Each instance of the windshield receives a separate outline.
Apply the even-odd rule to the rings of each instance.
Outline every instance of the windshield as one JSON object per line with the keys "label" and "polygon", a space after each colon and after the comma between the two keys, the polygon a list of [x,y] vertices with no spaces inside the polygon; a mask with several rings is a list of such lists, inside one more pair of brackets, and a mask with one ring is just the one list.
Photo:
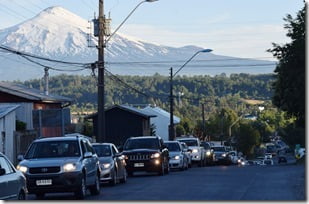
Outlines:
{"label": "windshield", "polygon": [[25,159],[45,158],[66,157],[79,157],[80,155],[80,151],[78,147],[78,142],[76,141],[50,141],[46,142],[36,142],[32,144],[29,150],[25,155]]}
{"label": "windshield", "polygon": [[225,147],[213,147],[213,150],[216,151],[221,152],[225,152],[225,150],[226,152]]}
{"label": "windshield", "polygon": [[193,139],[184,140],[186,139],[182,139],[179,141],[184,142],[189,146],[198,146],[198,144],[197,140]]}
{"label": "windshield", "polygon": [[167,147],[169,151],[181,151],[180,147],[178,143],[165,143],[165,144]]}
{"label": "windshield", "polygon": [[131,139],[127,140],[127,141],[124,146],[124,150],[139,149],[159,149],[159,141],[157,139],[153,138],[142,138],[140,139]]}
{"label": "windshield", "polygon": [[107,157],[111,156],[111,149],[109,145],[93,145],[93,149],[94,148],[96,152],[99,157]]}
{"label": "windshield", "polygon": [[209,144],[210,143],[206,143],[202,142],[201,144],[204,148],[205,149],[210,149],[211,148]]}

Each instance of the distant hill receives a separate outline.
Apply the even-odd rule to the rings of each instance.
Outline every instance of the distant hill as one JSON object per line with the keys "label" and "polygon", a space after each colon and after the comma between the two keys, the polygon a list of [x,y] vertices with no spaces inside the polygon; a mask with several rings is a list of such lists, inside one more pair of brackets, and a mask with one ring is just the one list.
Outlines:
{"label": "distant hill", "polygon": [[[98,40],[94,37],[88,38],[89,29],[89,25],[88,21],[61,7],[49,7],[38,14],[38,15],[15,26],[0,30],[0,42],[1,46],[5,46],[20,51],[57,60],[86,63],[92,63],[97,61],[97,49],[94,47],[88,47],[89,44],[94,46]],[[149,76],[157,73],[168,76],[170,67],[178,68],[196,52],[204,48],[192,45],[177,48],[150,43],[117,33],[109,42],[106,51],[105,61],[107,69],[115,74],[124,75],[140,75]],[[272,73],[275,67],[275,62],[262,60],[255,60],[216,55],[215,51],[211,53],[201,53],[178,74],[183,75],[213,75],[237,73],[262,74]],[[1,62],[0,69],[0,80],[25,80],[33,78],[41,78],[44,74],[43,67],[37,64],[31,63],[24,58],[1,50],[0,55]],[[49,62],[35,59],[35,61],[41,64],[62,70],[70,70],[80,68],[80,66]],[[91,70],[74,72],[74,74],[91,75]],[[50,70],[50,75],[57,75],[62,72]],[[73,73],[65,71],[63,73]]]}

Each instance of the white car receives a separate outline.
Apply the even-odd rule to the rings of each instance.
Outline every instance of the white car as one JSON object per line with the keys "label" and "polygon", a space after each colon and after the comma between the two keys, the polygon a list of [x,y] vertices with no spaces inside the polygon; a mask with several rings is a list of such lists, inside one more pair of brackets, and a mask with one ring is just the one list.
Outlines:
{"label": "white car", "polygon": [[188,169],[188,159],[184,152],[180,142],[176,141],[165,141],[164,143],[168,149],[169,151],[169,165],[170,169],[175,169],[184,170]]}
{"label": "white car", "polygon": [[196,163],[201,167],[206,165],[206,152],[204,148],[204,147],[201,146],[201,142],[200,141],[197,137],[190,136],[188,137],[184,137],[176,138],[177,141],[181,142],[185,142],[189,148],[192,152],[191,153],[192,162],[194,162]]}

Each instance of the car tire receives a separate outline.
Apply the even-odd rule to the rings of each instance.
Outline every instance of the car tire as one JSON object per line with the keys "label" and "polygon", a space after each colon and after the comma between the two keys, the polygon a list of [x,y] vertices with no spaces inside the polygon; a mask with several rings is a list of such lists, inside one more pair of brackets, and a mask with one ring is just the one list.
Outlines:
{"label": "car tire", "polygon": [[36,199],[38,200],[42,200],[43,199],[45,194],[43,193],[36,193]]}
{"label": "car tire", "polygon": [[114,169],[112,177],[112,180],[109,182],[110,186],[115,186],[117,183],[117,173],[115,169]]}
{"label": "car tire", "polygon": [[21,190],[18,195],[17,198],[19,200],[26,200],[26,196],[24,191]]}
{"label": "car tire", "polygon": [[126,183],[127,179],[127,174],[126,170],[124,170],[123,175],[124,176],[120,179],[120,183]]}
{"label": "car tire", "polygon": [[84,199],[86,195],[87,190],[85,176],[83,175],[81,179],[81,183],[77,191],[73,192],[75,193],[75,197],[80,200]]}
{"label": "car tire", "polygon": [[92,187],[91,185],[90,191],[91,195],[99,195],[100,193],[100,175],[97,175],[95,181],[94,185]]}

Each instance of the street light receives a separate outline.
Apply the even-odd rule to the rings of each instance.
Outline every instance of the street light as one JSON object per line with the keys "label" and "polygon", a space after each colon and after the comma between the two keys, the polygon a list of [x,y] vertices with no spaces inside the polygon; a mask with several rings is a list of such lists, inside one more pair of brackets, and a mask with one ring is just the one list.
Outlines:
{"label": "street light", "polygon": [[[98,129],[97,134],[97,141],[100,142],[105,142],[106,139],[105,134],[106,133],[105,126],[105,109],[104,111],[105,103],[105,87],[104,72],[105,68],[104,55],[104,50],[106,46],[107,43],[110,39],[119,29],[132,14],[142,3],[149,2],[154,2],[159,0],[145,0],[139,3],[129,14],[124,20],[115,30],[111,35],[106,29],[109,25],[107,19],[105,18],[104,11],[104,0],[99,0],[99,9],[98,26],[97,26],[99,31],[98,38],[98,120],[97,124]],[[105,36],[110,36],[106,39],[105,41]]]}
{"label": "street light", "polygon": [[178,73],[196,56],[200,53],[205,53],[212,52],[212,50],[210,49],[203,49],[198,51],[182,65],[173,75],[173,69],[171,66],[170,71],[170,119],[169,136],[169,140],[174,140],[175,134],[174,126],[173,111],[174,102],[173,98],[173,79],[177,73]]}

